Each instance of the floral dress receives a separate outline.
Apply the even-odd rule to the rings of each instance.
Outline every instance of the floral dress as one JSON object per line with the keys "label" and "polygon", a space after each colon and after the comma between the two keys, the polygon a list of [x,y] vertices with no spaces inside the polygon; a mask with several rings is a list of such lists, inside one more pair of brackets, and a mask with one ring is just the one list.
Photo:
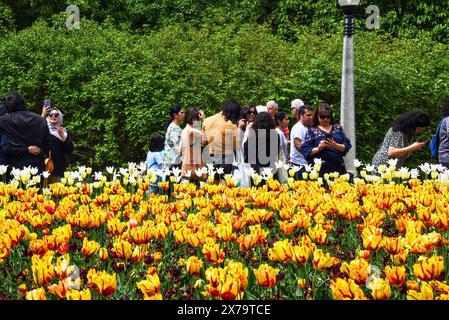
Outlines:
{"label": "floral dress", "polygon": [[163,168],[171,168],[172,166],[181,164],[181,160],[179,151],[180,141],[182,131],[179,126],[172,122],[168,127],[166,133],[164,147]]}
{"label": "floral dress", "polygon": [[[389,147],[402,148],[406,147],[410,145],[414,142],[414,135],[407,134],[403,132],[399,131],[394,132],[392,127],[387,132],[381,146],[374,156],[372,160],[372,165],[376,167],[382,164],[386,164],[392,158],[388,157],[388,153]],[[399,157],[395,168],[401,168],[403,165],[405,160],[408,156]]]}

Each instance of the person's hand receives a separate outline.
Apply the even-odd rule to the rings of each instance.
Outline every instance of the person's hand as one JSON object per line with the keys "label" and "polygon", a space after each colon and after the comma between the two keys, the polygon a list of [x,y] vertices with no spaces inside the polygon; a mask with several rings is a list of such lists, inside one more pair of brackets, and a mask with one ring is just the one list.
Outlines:
{"label": "person's hand", "polygon": [[63,127],[58,125],[56,128],[57,131],[63,142],[66,140],[66,136],[64,134],[64,129]]}
{"label": "person's hand", "polygon": [[41,116],[44,118],[46,118],[51,109],[51,107],[47,107],[43,106]]}
{"label": "person's hand", "polygon": [[337,142],[336,144],[335,140],[331,139],[325,139],[327,140],[323,140],[325,145],[325,147],[333,149],[337,149]]}
{"label": "person's hand", "polygon": [[323,149],[328,147],[328,145],[326,141],[327,140],[321,140],[319,143],[318,148],[317,146],[318,150],[319,151],[323,150]]}
{"label": "person's hand", "polygon": [[41,154],[41,149],[39,147],[35,146],[28,146],[28,152],[31,154],[37,155]]}
{"label": "person's hand", "polygon": [[238,127],[241,129],[242,129],[246,126],[246,122],[245,119],[240,119],[238,123]]}
{"label": "person's hand", "polygon": [[415,142],[411,145],[413,150],[416,151],[421,150],[427,143],[427,141],[422,141],[424,142]]}

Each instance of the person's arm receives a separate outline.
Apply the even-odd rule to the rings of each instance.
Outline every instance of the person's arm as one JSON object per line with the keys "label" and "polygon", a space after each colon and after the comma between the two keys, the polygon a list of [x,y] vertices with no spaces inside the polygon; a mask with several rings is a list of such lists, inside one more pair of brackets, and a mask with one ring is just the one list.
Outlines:
{"label": "person's arm", "polygon": [[415,142],[412,144],[406,147],[401,148],[395,147],[390,146],[388,150],[388,157],[393,158],[397,158],[406,157],[410,155],[410,153],[421,149],[426,145],[427,141],[423,141],[425,142]]}
{"label": "person's arm", "polygon": [[300,138],[296,137],[294,139],[294,147],[299,151],[300,151],[302,144],[302,142]]}

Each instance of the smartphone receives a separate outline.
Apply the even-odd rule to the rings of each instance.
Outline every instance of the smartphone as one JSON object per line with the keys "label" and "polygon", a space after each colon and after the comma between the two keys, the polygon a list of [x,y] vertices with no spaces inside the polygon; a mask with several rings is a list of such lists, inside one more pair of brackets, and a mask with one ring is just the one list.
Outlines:
{"label": "smartphone", "polygon": [[44,106],[46,109],[51,108],[51,100],[49,99],[45,99],[44,102]]}
{"label": "smartphone", "polygon": [[333,138],[332,134],[328,133],[326,133],[325,136],[325,140],[333,140]]}

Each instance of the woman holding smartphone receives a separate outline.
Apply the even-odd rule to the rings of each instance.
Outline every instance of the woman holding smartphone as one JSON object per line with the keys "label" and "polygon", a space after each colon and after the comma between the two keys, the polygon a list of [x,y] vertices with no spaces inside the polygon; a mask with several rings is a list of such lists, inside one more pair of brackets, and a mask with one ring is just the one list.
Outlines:
{"label": "woman holding smartphone", "polygon": [[62,127],[63,117],[62,113],[57,109],[53,108],[45,110],[45,105],[42,114],[47,114],[46,118],[49,130],[51,135],[50,138],[50,156],[53,161],[54,165],[54,170],[51,175],[50,182],[57,182],[63,177],[67,167],[66,156],[67,154],[72,153],[74,149],[74,145],[72,140],[66,129]]}
{"label": "woman holding smartphone", "polygon": [[320,169],[319,176],[322,177],[327,173],[337,172],[341,174],[347,174],[343,158],[352,146],[349,140],[345,135],[342,126],[338,124],[333,124],[332,108],[327,104],[324,103],[317,106],[313,116],[313,122],[312,126],[308,131],[301,147],[301,152],[306,160],[307,159],[309,163],[313,163],[315,159],[320,159],[323,161]]}
{"label": "woman holding smartphone", "polygon": [[405,160],[410,156],[412,152],[420,150],[426,145],[427,141],[415,142],[416,135],[422,134],[429,125],[430,123],[430,119],[427,113],[417,111],[413,111],[402,114],[399,118],[394,121],[385,136],[382,144],[376,153],[373,158],[372,163],[376,168],[382,164],[387,164],[390,159],[398,159],[396,166],[397,170],[403,166]]}

